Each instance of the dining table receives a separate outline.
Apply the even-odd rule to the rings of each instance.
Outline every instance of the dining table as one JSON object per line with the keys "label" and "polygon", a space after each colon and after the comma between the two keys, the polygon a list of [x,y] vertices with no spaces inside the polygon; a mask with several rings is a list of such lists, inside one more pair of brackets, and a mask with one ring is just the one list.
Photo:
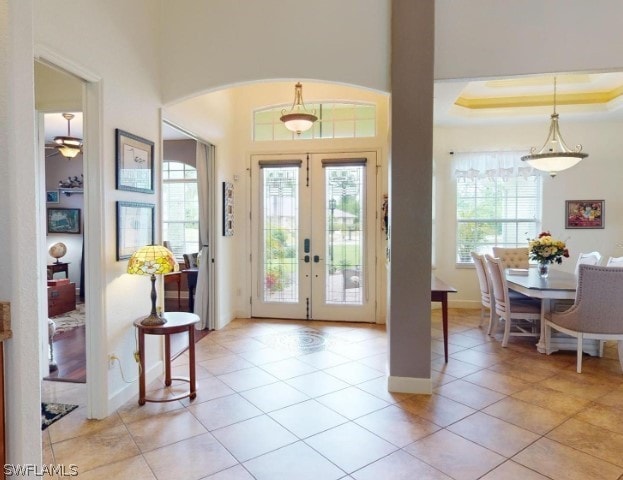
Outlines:
{"label": "dining table", "polygon": [[[541,301],[540,337],[536,347],[539,352],[548,354],[558,350],[576,350],[577,340],[570,336],[557,332],[552,332],[548,350],[545,344],[545,316],[550,313],[556,300],[575,300],[577,285],[577,279],[576,274],[550,268],[547,277],[541,277],[537,268],[529,268],[524,270],[520,269],[507,269],[506,274],[507,285],[509,289]],[[583,351],[597,357],[600,353],[600,340],[594,340],[584,339]]]}

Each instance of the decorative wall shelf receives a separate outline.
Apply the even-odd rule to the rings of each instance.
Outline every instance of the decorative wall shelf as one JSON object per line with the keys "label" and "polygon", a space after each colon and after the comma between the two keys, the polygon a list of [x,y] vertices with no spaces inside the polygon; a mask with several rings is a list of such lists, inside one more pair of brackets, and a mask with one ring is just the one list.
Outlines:
{"label": "decorative wall shelf", "polygon": [[66,196],[70,196],[73,194],[83,194],[84,190],[80,188],[59,188],[59,192],[65,194]]}

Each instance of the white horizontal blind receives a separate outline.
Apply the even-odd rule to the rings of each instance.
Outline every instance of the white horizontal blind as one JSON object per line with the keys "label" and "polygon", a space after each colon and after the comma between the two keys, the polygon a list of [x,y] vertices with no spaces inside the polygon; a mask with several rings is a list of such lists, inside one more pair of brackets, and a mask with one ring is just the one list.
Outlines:
{"label": "white horizontal blind", "polygon": [[168,241],[174,254],[180,259],[184,253],[195,253],[199,251],[199,206],[197,176],[197,172],[194,167],[181,162],[169,161],[163,161],[163,239]]}
{"label": "white horizontal blind", "polygon": [[455,160],[456,193],[457,209],[456,263],[473,263],[469,252],[491,253],[493,246],[508,247],[527,246],[528,239],[536,237],[541,226],[541,199],[542,185],[541,178],[528,167],[522,165],[517,152],[485,152],[481,153],[459,154],[459,158]]}

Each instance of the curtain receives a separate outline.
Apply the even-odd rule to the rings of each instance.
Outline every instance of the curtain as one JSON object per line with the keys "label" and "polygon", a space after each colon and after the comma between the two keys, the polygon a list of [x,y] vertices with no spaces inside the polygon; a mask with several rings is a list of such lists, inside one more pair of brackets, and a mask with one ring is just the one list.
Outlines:
{"label": "curtain", "polygon": [[509,151],[491,151],[489,152],[458,152],[453,154],[453,165],[455,178],[460,179],[467,180],[475,178],[487,178],[534,177],[539,174],[532,167],[521,161],[520,157],[527,152]]}
{"label": "curtain", "polygon": [[200,317],[200,321],[197,325],[196,329],[215,329],[215,320],[211,314],[211,310],[209,291],[209,275],[213,246],[209,245],[210,210],[212,206],[212,201],[210,195],[210,167],[214,160],[214,147],[197,141],[196,156],[196,164],[198,180],[199,206],[199,218],[200,260],[198,268],[198,275],[195,293],[194,312]]}

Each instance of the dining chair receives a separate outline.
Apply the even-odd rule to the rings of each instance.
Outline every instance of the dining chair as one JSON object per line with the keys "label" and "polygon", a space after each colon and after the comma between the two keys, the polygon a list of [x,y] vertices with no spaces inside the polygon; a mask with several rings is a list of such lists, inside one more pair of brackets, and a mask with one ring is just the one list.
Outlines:
{"label": "dining chair", "polygon": [[529,268],[529,247],[523,247],[510,248],[502,247],[493,247],[493,257],[500,259],[505,268]]}
{"label": "dining chair", "polygon": [[623,370],[623,317],[621,313],[623,309],[623,267],[605,267],[582,264],[579,268],[578,288],[574,305],[567,311],[560,313],[553,312],[545,316],[545,337],[546,351],[549,352],[552,328],[566,334],[577,338],[577,372],[581,374],[582,366],[582,355],[583,339],[618,340],[619,361]]}
{"label": "dining chair", "polygon": [[597,265],[600,263],[602,256],[599,252],[596,251],[588,253],[580,253],[575,267],[575,271],[576,277],[579,273],[579,266],[584,264],[587,265]]}
{"label": "dining chair", "polygon": [[491,283],[487,270],[485,256],[474,252],[470,252],[475,266],[481,294],[481,304],[480,327],[483,326],[485,309],[489,310],[489,318],[488,333],[490,336],[492,330],[494,313],[494,305],[491,304],[494,300],[492,292]]}
{"label": "dining chair", "polygon": [[506,347],[510,336],[532,336],[536,337],[540,336],[540,330],[539,321],[541,317],[541,301],[527,297],[519,299],[511,299],[509,293],[505,272],[505,267],[501,259],[486,254],[485,257],[494,296],[494,309],[495,313],[500,319],[504,320],[504,333],[501,346]]}
{"label": "dining chair", "polygon": [[607,260],[606,266],[611,267],[623,267],[623,257],[609,257],[608,262]]}

